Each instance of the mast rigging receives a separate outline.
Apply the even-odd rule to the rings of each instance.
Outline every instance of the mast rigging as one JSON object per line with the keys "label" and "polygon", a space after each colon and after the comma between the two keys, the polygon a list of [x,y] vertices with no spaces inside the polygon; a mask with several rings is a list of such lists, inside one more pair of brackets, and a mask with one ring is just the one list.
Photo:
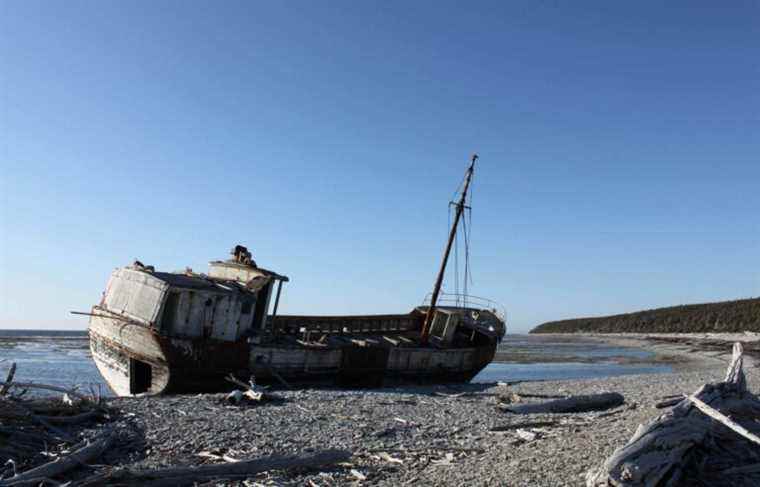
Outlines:
{"label": "mast rigging", "polygon": [[427,311],[421,332],[420,338],[423,344],[427,342],[439,295],[444,277],[447,264],[453,243],[457,235],[457,230],[459,222],[466,207],[466,200],[467,194],[472,178],[476,161],[478,158],[478,154],[472,154],[471,163],[467,170],[465,177],[464,186],[458,202],[455,204],[456,210],[453,224],[450,230],[449,237],[445,249],[441,265],[435,282],[430,304]]}

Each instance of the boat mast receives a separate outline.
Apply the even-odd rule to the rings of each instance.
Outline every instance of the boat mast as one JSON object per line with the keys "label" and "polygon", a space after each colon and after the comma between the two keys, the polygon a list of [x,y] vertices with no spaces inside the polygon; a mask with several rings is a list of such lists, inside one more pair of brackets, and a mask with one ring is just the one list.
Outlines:
{"label": "boat mast", "polygon": [[475,163],[478,158],[478,154],[472,154],[471,163],[466,173],[464,185],[459,201],[455,204],[456,210],[454,221],[452,225],[440,268],[435,283],[430,303],[423,325],[420,338],[423,344],[427,342],[431,324],[433,319],[449,256],[452,246],[457,234],[457,229],[459,221],[464,211],[467,193],[473,175]]}

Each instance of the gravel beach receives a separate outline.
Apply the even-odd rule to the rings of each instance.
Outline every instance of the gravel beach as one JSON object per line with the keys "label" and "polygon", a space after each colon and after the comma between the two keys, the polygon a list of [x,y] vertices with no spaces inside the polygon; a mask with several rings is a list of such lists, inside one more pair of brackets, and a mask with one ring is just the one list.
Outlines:
{"label": "gravel beach", "polygon": [[[272,454],[308,453],[329,448],[348,449],[354,455],[350,463],[316,471],[265,473],[231,485],[439,485],[582,486],[587,469],[597,466],[617,448],[626,443],[639,424],[646,423],[665,411],[654,407],[665,396],[690,393],[705,383],[723,380],[727,355],[688,353],[681,344],[659,345],[657,357],[677,363],[673,373],[624,376],[586,380],[483,384],[353,391],[337,390],[275,391],[280,400],[256,405],[228,405],[224,394],[111,399],[108,403],[118,411],[117,424],[132,431],[138,445],[115,462],[137,468],[216,463],[206,453],[238,459],[255,458]],[[607,392],[623,393],[626,404],[610,411],[578,414],[515,415],[501,410],[500,401],[518,394],[521,401],[543,401],[544,397]],[[535,434],[535,439],[524,439],[508,426],[528,421],[548,423],[539,427],[524,427],[521,431]],[[759,390],[754,364],[747,364],[749,388]]]}

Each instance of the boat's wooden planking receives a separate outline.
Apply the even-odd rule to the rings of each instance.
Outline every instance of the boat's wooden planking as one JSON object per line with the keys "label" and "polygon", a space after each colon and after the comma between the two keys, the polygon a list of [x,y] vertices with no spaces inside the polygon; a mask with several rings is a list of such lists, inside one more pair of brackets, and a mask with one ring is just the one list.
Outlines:
{"label": "boat's wooden planking", "polygon": [[222,292],[206,291],[172,288],[166,303],[164,312],[160,324],[161,333],[167,336],[172,336],[192,338],[207,337],[219,340],[236,341],[250,329],[253,319],[253,311],[255,307],[255,296],[237,295]]}
{"label": "boat's wooden planking", "polygon": [[101,303],[101,307],[135,321],[148,325],[156,322],[160,314],[166,293],[170,286],[165,282],[155,277],[149,273],[127,267],[114,270],[109,280]]}
{"label": "boat's wooden planking", "polygon": [[163,351],[154,334],[146,327],[102,316],[95,307],[90,322],[90,346],[92,355],[97,367],[110,387],[116,395],[123,396],[132,395],[131,374],[135,360],[150,365],[152,378],[148,390],[142,392],[157,394],[163,392],[169,383],[170,375]]}
{"label": "boat's wooden planking", "polygon": [[[477,348],[444,349],[424,348],[406,348],[394,347],[387,350],[387,360],[383,364],[382,369],[386,374],[400,376],[410,376],[441,375],[452,374],[452,379],[462,374],[476,373],[491,360],[493,352],[484,354]],[[285,348],[254,346],[251,350],[251,359],[250,370],[256,378],[270,378],[272,368],[285,377],[294,379],[314,375],[337,375],[343,371],[346,350],[362,347],[330,348]],[[370,350],[382,347],[365,347]]]}
{"label": "boat's wooden planking", "polygon": [[340,348],[321,349],[305,348],[292,348],[266,347],[252,346],[250,360],[250,369],[255,378],[267,378],[271,375],[271,370],[275,369],[279,374],[291,377],[298,374],[317,374],[334,373],[339,369],[342,357],[342,352]]}

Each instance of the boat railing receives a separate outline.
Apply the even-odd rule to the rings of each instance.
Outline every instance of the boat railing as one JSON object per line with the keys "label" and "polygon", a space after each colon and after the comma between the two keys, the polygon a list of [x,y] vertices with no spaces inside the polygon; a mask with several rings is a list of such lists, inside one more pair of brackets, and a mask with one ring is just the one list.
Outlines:
{"label": "boat railing", "polygon": [[[441,291],[438,298],[437,305],[442,306],[448,306],[460,308],[474,308],[487,309],[494,313],[500,320],[506,323],[507,314],[506,309],[503,305],[495,301],[489,299],[476,296],[459,293],[446,293]],[[429,306],[432,297],[432,293],[428,293],[423,300],[421,306]]]}

